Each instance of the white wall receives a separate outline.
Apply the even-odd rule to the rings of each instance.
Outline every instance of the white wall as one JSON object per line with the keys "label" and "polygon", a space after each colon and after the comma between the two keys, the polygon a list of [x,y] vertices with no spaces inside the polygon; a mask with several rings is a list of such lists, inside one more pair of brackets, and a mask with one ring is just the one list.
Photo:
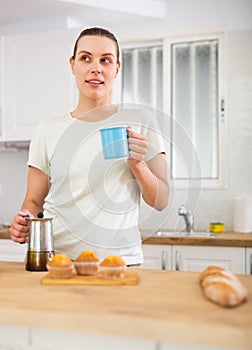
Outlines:
{"label": "white wall", "polygon": [[[167,1],[167,15],[165,20],[152,20],[139,23],[106,25],[107,28],[115,32],[121,41],[159,38],[165,36],[174,36],[223,32],[227,34],[227,59],[226,64],[227,74],[226,79],[227,99],[228,137],[228,154],[226,155],[228,167],[228,188],[224,190],[207,190],[201,191],[199,200],[198,194],[191,190],[188,203],[192,210],[196,210],[195,217],[195,228],[199,230],[207,229],[210,221],[221,221],[225,223],[227,230],[232,230],[233,197],[247,194],[252,195],[252,187],[251,183],[252,169],[251,157],[252,149],[252,69],[251,61],[252,53],[252,0],[185,0]],[[26,169],[27,151],[14,152],[0,151],[0,158],[1,169],[0,176],[0,182],[2,189],[2,196],[0,192],[0,220],[10,220],[21,204],[26,185]],[[184,192],[171,187],[171,198],[169,206],[165,212],[151,216],[146,220],[149,215],[148,207],[143,207],[142,214],[144,221],[143,228],[154,229],[162,223],[163,227],[169,229],[180,228],[182,224],[176,212],[178,206],[184,202]],[[0,26],[0,33],[12,33],[31,30],[32,26],[38,30],[38,26],[31,23],[24,23],[14,26]],[[45,25],[39,29],[45,30]],[[97,25],[94,18],[93,25]],[[102,23],[97,24],[102,27]]]}

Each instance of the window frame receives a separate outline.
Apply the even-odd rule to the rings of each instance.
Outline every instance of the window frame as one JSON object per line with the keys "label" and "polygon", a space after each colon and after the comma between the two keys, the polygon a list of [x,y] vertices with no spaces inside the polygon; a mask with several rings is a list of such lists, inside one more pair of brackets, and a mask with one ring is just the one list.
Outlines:
{"label": "window frame", "polygon": [[[163,61],[164,65],[163,70],[164,77],[166,77],[169,84],[164,84],[163,89],[163,104],[164,112],[171,116],[172,112],[172,82],[171,78],[172,66],[171,50],[172,44],[186,42],[209,40],[218,40],[219,44],[218,65],[219,69],[218,84],[218,156],[218,162],[219,176],[215,179],[200,179],[201,189],[228,189],[227,178],[227,153],[227,134],[226,101],[226,90],[225,83],[226,79],[225,64],[225,37],[223,33],[219,33],[217,34],[195,35],[175,37],[168,37],[164,38],[163,45],[164,48],[163,53]],[[170,175],[170,180],[177,189],[192,188],[199,188],[199,179],[172,179]],[[168,162],[172,162],[170,158]]]}
{"label": "window frame", "polygon": [[[172,69],[171,50],[172,44],[186,42],[209,40],[218,40],[219,45],[218,64],[219,69],[218,84],[218,152],[218,162],[219,176],[215,179],[173,179],[169,171],[169,181],[171,186],[179,190],[189,189],[199,189],[199,185],[203,189],[228,189],[227,178],[227,153],[227,127],[228,129],[226,114],[227,116],[226,104],[226,80],[225,63],[226,41],[224,33],[215,33],[212,34],[166,37],[154,40],[147,40],[124,42],[121,43],[121,50],[145,47],[156,45],[160,45],[163,46],[163,106],[163,112],[169,116],[171,116],[172,105],[171,104],[171,92],[172,87],[171,74]],[[120,73],[114,85],[113,94],[113,103],[122,103],[122,74]],[[171,154],[167,159],[169,168],[171,166]],[[167,135],[170,139],[171,135]]]}

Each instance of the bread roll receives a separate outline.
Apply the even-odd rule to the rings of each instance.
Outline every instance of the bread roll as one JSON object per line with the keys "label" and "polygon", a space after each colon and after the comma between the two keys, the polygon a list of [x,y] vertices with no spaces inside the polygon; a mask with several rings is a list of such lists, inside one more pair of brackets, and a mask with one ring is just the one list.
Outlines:
{"label": "bread roll", "polygon": [[243,285],[236,276],[227,269],[222,267],[216,266],[208,266],[199,276],[199,282],[203,290],[205,297],[214,303],[219,304],[223,306],[232,307],[236,306],[247,300],[248,296],[247,291]]}

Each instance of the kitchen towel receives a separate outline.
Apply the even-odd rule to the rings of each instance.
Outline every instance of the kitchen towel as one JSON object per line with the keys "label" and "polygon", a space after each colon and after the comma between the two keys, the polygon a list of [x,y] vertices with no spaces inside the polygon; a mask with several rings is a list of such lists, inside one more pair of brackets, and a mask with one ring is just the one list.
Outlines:
{"label": "kitchen towel", "polygon": [[246,233],[251,232],[252,234],[252,197],[245,196],[243,197],[238,197],[234,199],[234,203],[233,224],[233,228],[235,232],[239,232]]}

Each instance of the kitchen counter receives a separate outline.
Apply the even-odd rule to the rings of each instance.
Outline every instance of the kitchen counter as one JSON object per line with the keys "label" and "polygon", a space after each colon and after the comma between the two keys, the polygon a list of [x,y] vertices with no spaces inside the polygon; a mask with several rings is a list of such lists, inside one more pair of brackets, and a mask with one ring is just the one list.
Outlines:
{"label": "kitchen counter", "polygon": [[9,230],[8,228],[0,228],[0,239],[10,239],[10,235]]}
{"label": "kitchen counter", "polygon": [[252,233],[242,233],[228,232],[221,234],[217,234],[213,237],[192,237],[188,236],[176,237],[170,237],[149,235],[146,233],[142,233],[142,240],[143,244],[155,244],[160,245],[164,244],[169,245],[182,245],[205,246],[215,246],[238,247],[252,247]]}
{"label": "kitchen counter", "polygon": [[[206,246],[221,246],[244,247],[252,247],[252,233],[241,233],[229,232],[221,234],[218,234],[214,237],[190,237],[186,236],[180,237],[164,237],[154,236],[150,234],[142,232],[142,240],[143,244],[152,244],[183,245]],[[10,239],[10,235],[8,229],[9,228],[0,228],[0,239]]]}
{"label": "kitchen counter", "polygon": [[41,284],[41,280],[48,272],[30,272],[25,270],[23,263],[14,263],[0,262],[0,326],[6,325],[45,328],[52,330],[74,331],[125,337],[147,339],[163,342],[198,345],[203,349],[208,346],[213,346],[242,349],[252,349],[252,275],[242,275],[238,276],[249,292],[249,301],[235,308],[224,308],[206,300],[198,283],[198,273],[187,272],[147,270],[137,269],[139,276],[139,284],[132,286],[50,286]]}

